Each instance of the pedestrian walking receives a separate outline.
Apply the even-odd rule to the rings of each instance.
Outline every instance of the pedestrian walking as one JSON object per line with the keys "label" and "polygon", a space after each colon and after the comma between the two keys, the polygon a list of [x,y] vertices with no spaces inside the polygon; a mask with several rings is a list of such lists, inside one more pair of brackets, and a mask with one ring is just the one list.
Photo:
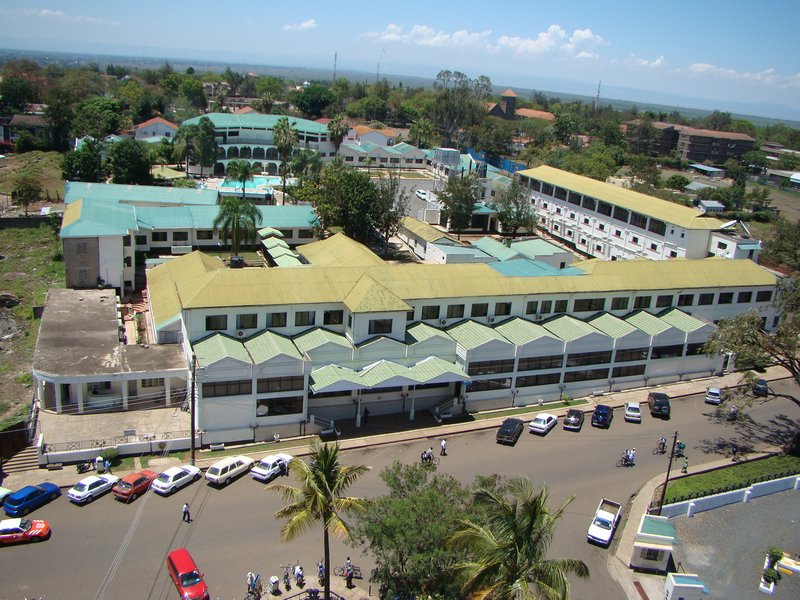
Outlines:
{"label": "pedestrian walking", "polygon": [[631,466],[635,466],[635,461],[636,449],[634,448],[633,447],[630,453],[630,462]]}
{"label": "pedestrian walking", "polygon": [[683,473],[687,473],[688,471],[688,457],[684,457],[683,465],[682,468],[681,472]]}
{"label": "pedestrian walking", "polygon": [[363,420],[362,418],[363,426],[366,427],[367,426],[368,418],[370,413],[367,407],[365,407],[363,413]]}
{"label": "pedestrian walking", "polygon": [[446,440],[442,438],[440,445],[440,455],[443,456],[447,456],[446,445]]}
{"label": "pedestrian walking", "polygon": [[732,461],[736,461],[737,459],[738,447],[734,444],[731,445]]}
{"label": "pedestrian walking", "polygon": [[105,472],[109,474],[112,474],[111,466],[111,462],[109,460],[105,460],[104,463]]}
{"label": "pedestrian walking", "polygon": [[192,521],[190,513],[190,508],[188,503],[184,503],[182,509],[183,521],[189,523]]}

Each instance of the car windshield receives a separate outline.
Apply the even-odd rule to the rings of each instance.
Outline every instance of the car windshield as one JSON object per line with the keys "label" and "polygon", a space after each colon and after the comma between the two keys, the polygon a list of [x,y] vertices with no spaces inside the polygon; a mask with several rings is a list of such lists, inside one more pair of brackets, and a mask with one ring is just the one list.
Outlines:
{"label": "car windshield", "polygon": [[17,506],[21,504],[25,499],[26,498],[21,498],[7,497],[4,503],[8,506]]}
{"label": "car windshield", "polygon": [[186,573],[181,575],[181,583],[183,587],[195,585],[202,581],[201,576],[196,571],[192,571],[194,572]]}
{"label": "car windshield", "polygon": [[123,490],[127,490],[132,489],[133,485],[132,483],[127,481],[121,480],[119,483],[119,488]]}
{"label": "car windshield", "polygon": [[21,531],[27,531],[31,529],[32,525],[32,524],[31,520],[27,519],[22,519],[19,527]]}
{"label": "car windshield", "polygon": [[636,413],[640,412],[640,407],[638,406],[629,406],[628,409],[629,412]]}
{"label": "car windshield", "polygon": [[259,462],[258,467],[264,469],[270,469],[274,463],[263,460]]}
{"label": "car windshield", "polygon": [[610,530],[611,528],[611,524],[608,520],[603,518],[597,517],[594,521],[594,525],[603,529]]}
{"label": "car windshield", "polygon": [[162,482],[168,482],[171,480],[171,476],[167,473],[163,473],[158,476],[157,481]]}
{"label": "car windshield", "polygon": [[208,469],[207,473],[213,476],[216,475],[218,475],[220,471],[220,468],[218,467],[213,467],[213,466]]}

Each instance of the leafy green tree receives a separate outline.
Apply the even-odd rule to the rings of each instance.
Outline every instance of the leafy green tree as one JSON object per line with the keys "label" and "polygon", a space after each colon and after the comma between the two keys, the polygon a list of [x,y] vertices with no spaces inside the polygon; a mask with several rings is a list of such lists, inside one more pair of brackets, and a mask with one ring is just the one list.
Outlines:
{"label": "leafy green tree", "polygon": [[294,148],[298,142],[298,135],[296,130],[287,117],[282,117],[277,122],[273,131],[273,142],[278,152],[281,162],[282,192],[285,197],[286,191],[286,180],[288,168],[288,162]]}
{"label": "leafy green tree", "polygon": [[122,107],[117,100],[105,97],[97,96],[89,99],[81,103],[77,108],[73,122],[73,128],[75,135],[79,137],[90,136],[96,139],[103,139],[109,135],[120,130],[123,123],[122,114]]}
{"label": "leafy green tree", "polygon": [[509,186],[499,192],[496,197],[494,204],[504,234],[516,235],[521,228],[529,232],[534,232],[537,220],[536,216],[525,188],[521,186],[518,179],[514,179]]}
{"label": "leafy green tree", "polygon": [[462,231],[470,226],[475,203],[478,197],[480,184],[476,175],[472,173],[466,176],[457,176],[449,178],[444,189],[437,195],[443,206],[442,215],[449,224],[450,228],[456,232],[459,238]]}
{"label": "leafy green tree", "polygon": [[653,151],[653,144],[660,136],[658,130],[653,126],[651,118],[641,118],[628,125],[628,138],[630,145],[630,150],[636,154],[651,154]]}
{"label": "leafy green tree", "polygon": [[309,149],[301,149],[293,154],[291,158],[289,168],[292,174],[299,179],[301,185],[306,180],[318,181],[323,165],[320,155],[317,151]]}
{"label": "leafy green tree", "polygon": [[189,164],[196,161],[196,148],[197,150],[196,140],[199,135],[199,126],[194,124],[181,125],[176,133],[173,144],[173,154],[176,160],[180,161],[185,163],[185,173],[188,178],[189,172]]}
{"label": "leafy green tree", "polygon": [[458,142],[458,134],[460,130],[466,130],[471,126],[479,122],[485,115],[484,101],[491,95],[491,80],[487,77],[481,76],[474,80],[457,71],[442,70],[438,74],[434,85],[435,99],[430,116],[443,136],[447,146],[452,146],[454,142]]}
{"label": "leafy green tree", "polygon": [[554,134],[556,139],[563,144],[569,144],[572,138],[577,133],[577,127],[574,119],[572,115],[568,113],[561,113],[557,115],[553,128]]}
{"label": "leafy green tree", "polygon": [[513,140],[514,131],[512,127],[508,122],[498,118],[489,116],[485,118],[481,123],[470,130],[470,141],[474,149],[480,152],[484,152],[490,158],[506,156],[510,154],[510,151]]}
{"label": "leafy green tree", "polygon": [[589,578],[589,569],[583,561],[565,558],[547,559],[547,553],[558,523],[574,497],[570,496],[555,512],[547,505],[548,493],[546,486],[536,490],[527,478],[515,478],[508,483],[510,498],[494,490],[478,490],[475,495],[476,502],[486,507],[489,524],[484,525],[468,520],[461,521],[461,528],[451,536],[450,543],[454,548],[464,551],[468,558],[455,567],[465,577],[461,592],[471,598],[506,600],[546,598],[568,600],[570,590],[569,575]]}
{"label": "leafy green tree", "polygon": [[105,85],[102,77],[97,73],[87,69],[68,69],[58,83],[58,86],[68,94],[74,104],[78,104],[89,99],[102,95],[105,91]]}
{"label": "leafy green tree", "polygon": [[711,114],[703,118],[701,123],[702,127],[712,130],[719,131],[728,131],[732,123],[731,113],[727,112],[723,112],[715,109]]}
{"label": "leafy green tree", "polygon": [[179,90],[182,95],[189,101],[190,105],[198,109],[205,109],[209,103],[204,90],[202,82],[196,79],[188,77],[181,82]]}
{"label": "leafy green tree", "polygon": [[351,526],[345,519],[348,513],[363,512],[365,501],[357,497],[345,496],[346,491],[370,468],[363,465],[350,466],[341,464],[338,444],[322,444],[316,441],[311,448],[309,463],[299,460],[291,462],[291,468],[300,487],[279,484],[270,486],[266,489],[279,493],[287,505],[275,513],[275,518],[287,520],[281,530],[281,539],[290,541],[313,528],[318,523],[322,523],[323,535],[324,579],[324,600],[330,600],[330,550],[329,537],[330,533],[347,540],[351,539]]}
{"label": "leafy green tree", "polygon": [[781,154],[775,167],[782,170],[795,170],[800,168],[800,157],[795,155],[787,154]]}
{"label": "leafy green tree", "polygon": [[228,163],[227,170],[227,174],[229,178],[239,181],[242,186],[242,200],[245,200],[246,188],[246,183],[252,180],[259,172],[258,168],[246,160],[233,160]]}
{"label": "leafy green tree", "polygon": [[320,117],[328,106],[332,104],[335,100],[335,95],[325,86],[318,84],[312,84],[303,89],[297,96],[295,102],[296,106],[307,116],[312,119]]}
{"label": "leafy green tree", "polygon": [[28,214],[28,210],[29,206],[37,201],[42,197],[44,189],[41,180],[41,176],[39,172],[29,167],[24,169],[15,176],[14,181],[14,186],[12,190],[12,199],[15,205],[24,207],[26,217]]}
{"label": "leafy green tree", "polygon": [[745,206],[754,212],[764,211],[769,209],[772,203],[770,191],[767,187],[761,186],[753,186],[747,193],[744,200]]}
{"label": "leafy green tree", "polygon": [[630,174],[636,179],[648,185],[655,187],[660,187],[660,172],[654,158],[644,155],[635,155],[630,157],[629,162]]}
{"label": "leafy green tree", "polygon": [[204,116],[199,119],[196,134],[193,139],[194,152],[197,162],[200,166],[200,175],[202,179],[204,167],[213,167],[217,157],[218,151],[218,144],[216,140],[214,124],[208,117]]}
{"label": "leafy green tree", "polygon": [[69,151],[64,155],[61,166],[63,179],[69,181],[100,182],[106,180],[108,174],[106,162],[104,158],[105,145],[102,141],[86,138],[78,149]]}
{"label": "leafy green tree", "polygon": [[145,185],[150,183],[152,179],[151,170],[151,163],[147,145],[132,138],[127,138],[113,145],[110,151],[112,182],[119,184],[134,184]]}
{"label": "leafy green tree", "polygon": [[226,67],[225,71],[223,73],[223,79],[228,83],[230,87],[231,95],[237,96],[239,92],[239,88],[244,81],[245,77],[242,73],[236,72],[231,70],[230,67]]}
{"label": "leafy green tree", "polygon": [[53,149],[60,151],[64,151],[69,147],[70,130],[74,113],[69,95],[62,89],[58,87],[51,90],[47,97],[47,105],[44,112],[45,117],[49,124],[51,129],[51,136]]}
{"label": "leafy green tree", "polygon": [[281,78],[273,76],[265,76],[259,78],[256,82],[256,88],[258,96],[262,96],[267,93],[271,95],[273,99],[280,99],[286,97],[286,86],[284,80]]}
{"label": "leafy green tree", "polygon": [[231,239],[231,255],[238,255],[242,244],[252,243],[256,240],[258,230],[262,222],[262,215],[257,206],[252,201],[236,196],[227,196],[222,198],[219,207],[219,211],[213,223],[213,228],[219,232],[223,240]]}
{"label": "leafy green tree", "polygon": [[377,182],[376,187],[377,191],[376,200],[373,204],[373,224],[384,239],[384,254],[388,251],[390,238],[398,233],[401,222],[407,211],[409,203],[408,193],[402,185],[398,174],[390,172],[387,176],[380,178]]}
{"label": "leafy green tree", "polygon": [[28,103],[33,102],[35,95],[33,87],[29,81],[14,77],[7,77],[0,81],[0,114],[7,115],[11,115],[24,112]]}
{"label": "leafy green tree", "polygon": [[429,118],[421,117],[413,122],[408,133],[413,144],[421,148],[432,148],[436,143],[438,135],[435,124]]}
{"label": "leafy green tree", "polygon": [[674,174],[668,177],[664,183],[665,187],[679,191],[683,191],[690,182],[690,180],[684,176],[679,174]]}
{"label": "leafy green tree", "polygon": [[762,254],[762,260],[789,266],[796,271],[800,271],[800,219],[794,222],[780,216],[772,225],[772,235],[766,240],[764,250]]}
{"label": "leafy green tree", "polygon": [[759,167],[763,169],[768,165],[769,161],[765,152],[758,150],[753,150],[748,152],[743,155],[742,160],[746,165],[753,165]]}
{"label": "leafy green tree", "polygon": [[328,122],[327,127],[331,140],[337,153],[345,137],[349,131],[349,126],[343,114],[339,113]]}
{"label": "leafy green tree", "polygon": [[271,114],[275,101],[274,96],[269,92],[264,92],[253,104],[254,108],[263,114]]}

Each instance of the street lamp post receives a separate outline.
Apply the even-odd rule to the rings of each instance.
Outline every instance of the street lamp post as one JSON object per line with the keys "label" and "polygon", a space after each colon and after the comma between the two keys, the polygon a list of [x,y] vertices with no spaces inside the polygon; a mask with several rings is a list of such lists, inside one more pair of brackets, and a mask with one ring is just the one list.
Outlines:
{"label": "street lamp post", "polygon": [[659,501],[658,510],[658,514],[660,517],[661,512],[664,502],[667,488],[670,476],[672,463],[676,448],[677,444],[678,436],[678,431],[676,430],[673,437],[673,442],[671,451],[669,457],[668,467],[666,473],[665,479],[661,493]]}

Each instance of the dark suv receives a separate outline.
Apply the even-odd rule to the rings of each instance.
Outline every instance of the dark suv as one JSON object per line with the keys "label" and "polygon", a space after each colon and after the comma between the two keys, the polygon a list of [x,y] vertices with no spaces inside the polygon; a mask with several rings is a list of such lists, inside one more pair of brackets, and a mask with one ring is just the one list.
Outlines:
{"label": "dark suv", "polygon": [[651,392],[648,396],[648,405],[652,416],[658,416],[669,419],[671,410],[669,397],[667,394],[658,392]]}
{"label": "dark suv", "polygon": [[598,427],[609,428],[613,417],[613,411],[611,407],[607,405],[600,404],[596,406],[592,416],[591,422],[592,426]]}
{"label": "dark suv", "polygon": [[522,420],[515,418],[507,418],[501,425],[496,434],[496,441],[499,443],[515,444],[524,429],[524,423]]}

